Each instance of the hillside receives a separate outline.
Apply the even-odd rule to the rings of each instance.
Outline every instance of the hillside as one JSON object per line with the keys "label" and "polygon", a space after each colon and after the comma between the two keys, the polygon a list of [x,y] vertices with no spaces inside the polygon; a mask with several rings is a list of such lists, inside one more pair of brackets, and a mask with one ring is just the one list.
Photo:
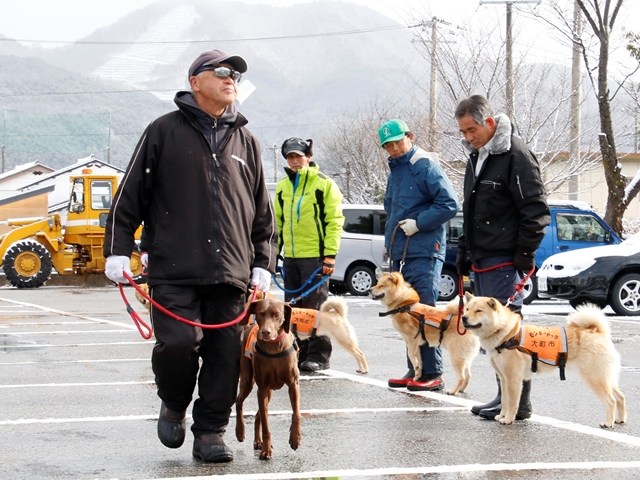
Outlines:
{"label": "hillside", "polygon": [[[165,0],[132,13],[110,26],[99,30],[80,42],[61,48],[47,50],[0,41],[0,59],[5,67],[0,72],[0,104],[7,109],[6,119],[17,114],[11,112],[63,115],[82,113],[97,114],[96,118],[73,120],[72,136],[83,125],[95,124],[98,133],[82,133],[76,147],[67,146],[62,155],[75,155],[71,160],[93,153],[106,159],[106,146],[111,145],[111,163],[127,162],[143,127],[158,115],[173,108],[172,98],[176,90],[187,88],[186,72],[192,60],[202,51],[214,48],[240,54],[248,60],[249,71],[244,77],[258,88],[239,108],[249,119],[250,127],[263,144],[265,158],[273,159],[271,146],[292,135],[318,138],[325,125],[343,114],[382,98],[390,98],[391,105],[404,96],[427,67],[426,62],[412,60],[416,55],[411,43],[411,32],[369,8],[337,1],[327,0],[281,8],[262,5],[246,5],[239,2],[192,0],[181,1]],[[11,145],[5,136],[9,166],[36,158],[54,166],[60,154],[56,147],[62,136],[37,137],[36,132],[31,132],[19,142],[14,136]],[[4,131],[17,135],[14,123]],[[39,121],[21,119],[21,125]],[[358,32],[336,36],[335,32]],[[102,145],[103,154],[94,150]]]}

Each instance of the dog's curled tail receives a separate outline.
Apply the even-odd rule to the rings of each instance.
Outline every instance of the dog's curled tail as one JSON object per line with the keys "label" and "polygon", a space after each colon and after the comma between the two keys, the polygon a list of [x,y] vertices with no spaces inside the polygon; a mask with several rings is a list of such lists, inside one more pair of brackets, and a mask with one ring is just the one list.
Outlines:
{"label": "dog's curled tail", "polygon": [[346,317],[347,313],[347,306],[343,299],[337,298],[330,298],[324,302],[321,306],[320,311],[328,312],[334,310],[343,317]]}
{"label": "dog's curled tail", "polygon": [[603,334],[610,336],[610,327],[609,322],[602,309],[593,304],[588,303],[579,306],[576,308],[576,312],[570,314],[567,319],[568,324],[572,323],[586,329],[594,329]]}

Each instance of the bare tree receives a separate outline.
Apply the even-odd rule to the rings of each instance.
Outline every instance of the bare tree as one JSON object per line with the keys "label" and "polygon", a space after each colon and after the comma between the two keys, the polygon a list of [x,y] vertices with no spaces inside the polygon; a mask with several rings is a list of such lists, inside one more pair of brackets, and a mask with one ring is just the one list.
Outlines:
{"label": "bare tree", "polygon": [[[324,169],[339,178],[347,202],[381,202],[388,173],[386,154],[378,147],[377,130],[382,122],[390,118],[404,118],[415,133],[417,144],[426,150],[432,150],[431,138],[437,148],[443,167],[459,193],[467,159],[460,144],[460,136],[453,112],[459,100],[476,93],[484,94],[492,103],[497,112],[503,111],[506,103],[505,93],[505,40],[496,26],[487,25],[481,28],[475,25],[473,29],[457,30],[455,43],[442,39],[434,46],[432,31],[417,32],[414,44],[428,66],[437,55],[438,86],[436,133],[430,117],[430,79],[415,79],[415,90],[402,93],[403,103],[390,106],[378,101],[354,114],[348,114],[333,124],[322,136],[325,158],[322,164],[331,166],[332,170]],[[590,170],[601,162],[601,156],[587,153],[572,158],[568,153],[570,142],[570,107],[572,90],[569,70],[562,66],[547,64],[528,64],[522,56],[514,60],[514,83],[516,92],[515,117],[511,119],[517,129],[517,133],[538,154],[549,193],[563,192],[568,179]],[[585,119],[585,138],[597,138],[597,128],[591,120]]]}
{"label": "bare tree", "polygon": [[623,230],[622,220],[624,213],[639,191],[637,181],[628,186],[627,177],[623,175],[616,148],[616,139],[612,114],[612,102],[627,78],[621,78],[612,92],[609,68],[612,36],[616,20],[622,10],[623,0],[575,0],[575,4],[585,18],[587,27],[581,35],[574,31],[571,12],[567,11],[567,1],[549,0],[547,10],[535,13],[535,17],[554,27],[570,41],[578,43],[592,88],[598,103],[599,119],[599,131],[598,135],[600,154],[608,190],[605,219],[618,234]]}
{"label": "bare tree", "polygon": [[[559,65],[526,63],[524,55],[515,59],[513,72],[516,95],[515,114],[511,120],[518,134],[538,155],[548,191],[552,193],[563,191],[568,179],[594,168],[598,163],[599,157],[587,154],[572,158],[567,154],[570,142],[570,122],[571,84],[568,69]],[[464,158],[460,145],[456,124],[452,114],[458,101],[475,93],[483,94],[490,100],[497,111],[503,111],[506,104],[505,89],[505,40],[497,26],[488,25],[481,29],[460,29],[456,31],[456,43],[449,42],[444,39],[435,46],[431,37],[417,35],[424,59],[432,58],[437,48],[438,66],[438,81],[443,87],[437,103],[446,113],[438,125],[442,136],[439,144],[444,157],[452,168],[461,168],[459,159]]]}

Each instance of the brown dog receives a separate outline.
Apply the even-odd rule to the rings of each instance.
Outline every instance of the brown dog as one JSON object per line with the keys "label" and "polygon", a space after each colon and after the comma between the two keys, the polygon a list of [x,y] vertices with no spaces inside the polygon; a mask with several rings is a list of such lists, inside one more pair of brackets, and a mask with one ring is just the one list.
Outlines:
{"label": "brown dog", "polygon": [[[528,326],[521,327],[521,317],[495,299],[487,297],[475,297],[468,293],[463,320],[464,326],[478,336],[499,378],[502,390],[502,410],[495,419],[502,424],[510,424],[514,421],[518,406],[523,380],[530,380],[534,369],[543,373],[556,370],[556,362],[561,368],[561,379],[564,374],[564,366],[578,371],[585,382],[606,407],[606,418],[599,426],[610,429],[614,423],[625,423],[627,416],[624,396],[619,389],[618,382],[621,365],[620,357],[611,340],[608,322],[601,309],[593,305],[584,306],[568,316],[567,325],[564,329],[553,327],[532,328]],[[540,343],[558,345],[561,347],[554,351],[539,351]],[[536,361],[532,361],[530,352],[534,352]]]}
{"label": "brown dog", "polygon": [[[449,303],[446,309],[439,309],[435,307],[421,306],[418,294],[404,278],[401,273],[394,272],[389,274],[384,274],[370,292],[372,297],[386,306],[392,318],[393,325],[407,344],[408,355],[414,367],[416,381],[422,376],[422,367],[419,347],[427,342],[431,346],[443,346],[449,353],[452,365],[457,377],[457,382],[454,388],[445,392],[452,395],[465,391],[471,377],[470,368],[473,360],[479,352],[479,341],[473,334],[459,334],[457,330],[458,301],[454,300]],[[421,313],[428,317],[425,311],[431,312],[438,321],[434,322],[425,317],[426,323],[421,327],[418,319]],[[438,328],[428,323],[435,324],[446,318],[450,319]],[[410,307],[414,307],[413,314],[409,311],[401,311]],[[401,309],[395,313],[391,312]]]}
{"label": "brown dog", "polygon": [[[299,447],[301,439],[301,425],[299,379],[299,374],[294,334],[290,331],[291,307],[276,299],[263,299],[250,304],[243,322],[247,323],[251,315],[255,315],[256,325],[245,325],[241,342],[240,384],[236,404],[236,436],[239,442],[245,441],[245,430],[243,412],[243,403],[253,388],[254,380],[258,390],[258,400],[259,410],[255,418],[254,449],[260,449],[260,459],[272,459],[272,444],[268,420],[268,407],[273,391],[288,386],[291,405],[293,410],[289,444],[294,451]],[[247,340],[252,329],[255,333],[255,347],[251,347]],[[244,352],[252,354],[250,359]]]}
{"label": "brown dog", "polygon": [[[292,328],[298,338],[305,341],[312,335],[326,335],[335,341],[356,359],[358,366],[357,373],[368,373],[368,366],[365,355],[359,348],[354,328],[347,319],[348,307],[342,299],[333,297],[327,300],[321,305],[320,310],[292,307]],[[256,298],[264,298],[264,293],[259,291]]]}

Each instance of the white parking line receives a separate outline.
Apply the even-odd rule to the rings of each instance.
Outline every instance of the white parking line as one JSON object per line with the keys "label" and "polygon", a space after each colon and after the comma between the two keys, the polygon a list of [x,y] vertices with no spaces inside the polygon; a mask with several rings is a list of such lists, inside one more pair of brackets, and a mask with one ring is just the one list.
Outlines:
{"label": "white parking line", "polygon": [[34,361],[12,362],[0,362],[0,365],[32,365],[36,364],[39,365],[62,364],[87,363],[101,363],[124,362],[138,362],[143,361],[150,362],[150,358],[133,358],[131,359],[89,359],[67,360],[45,361]]}
{"label": "white parking line", "polygon": [[67,316],[88,320],[98,323],[103,323],[130,329],[138,329],[133,323],[126,323],[85,316],[74,313],[49,308],[34,304],[12,300],[4,298],[0,298],[0,301],[2,301],[16,305],[19,305],[36,309],[41,311],[58,314],[58,315]]}
{"label": "white parking line", "polygon": [[[37,419],[28,419],[8,420],[0,421],[0,426],[14,425],[76,423],[89,422],[122,421],[154,420],[159,417],[156,413],[152,415],[131,415],[119,416],[97,417],[55,418]],[[357,408],[335,409],[301,409],[301,416],[317,416],[356,413],[419,413],[439,411],[456,411],[461,409],[457,407],[426,407],[404,408],[388,408]],[[274,410],[269,412],[269,416],[284,416],[288,417],[292,415],[292,410]],[[244,417],[254,417],[257,411],[244,411]],[[186,414],[186,418],[192,418],[190,414]],[[231,413],[231,418],[235,417],[235,413]]]}
{"label": "white parking line", "polygon": [[[564,421],[549,417],[533,414],[529,420],[530,421],[548,425],[558,428],[607,439],[635,446],[640,446],[640,438],[606,429],[594,428],[571,422]],[[425,392],[409,391],[405,389],[392,389],[395,390],[400,390],[409,394],[433,399],[442,402],[449,403],[470,408],[472,406],[481,402],[474,401],[458,397],[432,392]],[[333,377],[349,379],[355,382],[376,386],[389,389],[387,382],[332,370],[325,370],[318,372]]]}
{"label": "white parking line", "polygon": [[542,463],[489,464],[453,465],[448,465],[428,467],[391,468],[383,468],[363,470],[337,470],[302,472],[294,473],[285,472],[281,473],[235,474],[188,477],[155,478],[154,480],[192,480],[213,479],[236,480],[275,480],[321,478],[351,478],[390,475],[409,475],[428,474],[515,471],[548,470],[581,470],[604,469],[631,469],[640,467],[640,462],[636,461],[622,462],[603,462]]}
{"label": "white parking line", "polygon": [[35,348],[54,347],[76,347],[99,346],[116,346],[129,345],[148,344],[149,340],[144,341],[120,342],[85,343],[59,344],[27,344],[5,345],[1,346],[2,350],[15,349]]}

